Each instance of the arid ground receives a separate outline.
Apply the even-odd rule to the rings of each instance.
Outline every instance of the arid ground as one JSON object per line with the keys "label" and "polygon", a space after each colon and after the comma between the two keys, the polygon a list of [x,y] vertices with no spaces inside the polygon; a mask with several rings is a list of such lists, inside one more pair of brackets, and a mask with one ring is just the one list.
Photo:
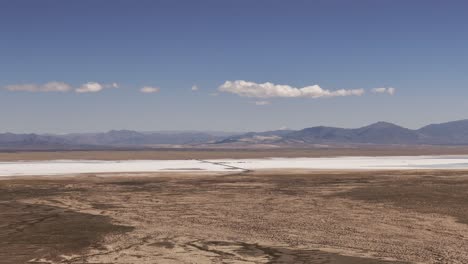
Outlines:
{"label": "arid ground", "polygon": [[330,172],[290,171],[259,171],[234,174],[199,173],[180,173],[91,175],[0,178],[0,263],[324,263],[468,263],[468,171],[430,171]]}
{"label": "arid ground", "polygon": [[147,149],[93,150],[57,151],[50,150],[46,151],[0,151],[0,162],[11,161],[26,160],[30,161],[39,160],[69,159],[74,160],[78,159],[99,160],[170,160],[193,159],[224,159],[228,158],[241,159],[259,158],[280,157],[325,157],[348,156],[403,156],[426,155],[468,155],[468,146],[396,146],[392,147],[388,146],[360,146],[358,147],[341,147],[319,148],[237,148],[226,149],[206,148],[180,148],[158,149]]}

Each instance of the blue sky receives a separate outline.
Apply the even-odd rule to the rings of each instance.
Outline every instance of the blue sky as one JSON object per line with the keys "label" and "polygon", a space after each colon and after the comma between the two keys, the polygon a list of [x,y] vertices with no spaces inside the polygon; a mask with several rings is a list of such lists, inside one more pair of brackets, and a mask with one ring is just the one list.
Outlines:
{"label": "blue sky", "polygon": [[[383,0],[361,1],[330,0],[324,1],[250,1],[246,0],[226,1],[120,1],[0,0],[0,132],[50,132],[57,133],[130,129],[147,131],[162,130],[195,130],[256,131],[283,128],[300,128],[318,125],[356,127],[383,120],[414,128],[430,123],[468,118],[468,3],[464,1],[387,1]],[[378,93],[372,91],[376,88],[395,88],[393,95],[385,91]],[[153,88],[152,93],[141,93],[142,87]],[[314,92],[299,89],[314,86]],[[227,81],[233,82],[227,89],[223,84]],[[344,90],[338,97],[335,91]],[[235,81],[246,80],[247,85]],[[191,90],[195,84],[199,90]]]}

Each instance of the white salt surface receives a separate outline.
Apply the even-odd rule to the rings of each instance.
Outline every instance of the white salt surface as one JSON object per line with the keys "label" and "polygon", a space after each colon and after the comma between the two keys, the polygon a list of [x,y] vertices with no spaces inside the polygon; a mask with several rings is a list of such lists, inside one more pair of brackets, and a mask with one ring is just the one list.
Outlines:
{"label": "white salt surface", "polygon": [[372,170],[411,169],[468,169],[468,156],[389,156],[385,157],[343,157],[321,158],[282,158],[260,159],[254,159],[238,160],[232,159],[216,160],[216,162],[251,170],[266,169],[307,169],[330,170],[336,169],[339,170]]}
{"label": "white salt surface", "polygon": [[52,161],[16,162],[0,162],[0,176],[38,175],[60,175],[67,174],[90,173],[107,173],[130,172],[147,172],[170,171],[200,171],[198,170],[218,172],[219,171],[226,171],[226,167],[210,163],[206,163],[195,160],[134,160],[112,161],[88,160],[50,160]]}
{"label": "white salt surface", "polygon": [[349,170],[379,170],[402,169],[468,169],[468,156],[394,156],[392,157],[344,157],[322,158],[282,158],[260,159],[234,159],[204,160],[133,160],[111,161],[87,160],[61,160],[21,162],[0,162],[0,176],[48,175],[58,175],[88,173],[146,172],[188,171],[233,172],[245,170],[274,169]]}

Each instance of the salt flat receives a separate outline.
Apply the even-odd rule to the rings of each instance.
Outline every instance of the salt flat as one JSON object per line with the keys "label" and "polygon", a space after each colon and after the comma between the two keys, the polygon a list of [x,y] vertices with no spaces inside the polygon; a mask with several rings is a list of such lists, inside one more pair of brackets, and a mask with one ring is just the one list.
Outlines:
{"label": "salt flat", "polygon": [[170,171],[197,171],[201,170],[206,171],[225,171],[227,167],[210,163],[206,163],[196,160],[135,160],[113,161],[89,160],[50,160],[52,161],[16,162],[0,162],[0,176],[43,175],[56,175],[69,174],[92,173],[106,173],[129,172],[147,172]]}
{"label": "salt flat", "polygon": [[269,169],[317,169],[332,170],[336,169],[349,170],[380,170],[403,169],[468,169],[468,156],[400,156],[370,157],[362,156],[360,157],[343,157],[321,158],[281,158],[259,159],[248,159],[242,160],[230,159],[216,160],[216,162],[233,166],[239,167],[250,170]]}
{"label": "salt flat", "polygon": [[183,171],[192,172],[198,171],[221,172],[231,172],[249,170],[282,169],[335,170],[381,170],[404,169],[468,169],[468,156],[401,156],[367,157],[302,158],[276,158],[254,159],[221,159],[199,160],[128,160],[114,161],[92,160],[66,160],[30,161],[0,162],[0,176],[49,175],[55,175],[89,173],[145,172],[166,172],[170,171],[179,172]]}

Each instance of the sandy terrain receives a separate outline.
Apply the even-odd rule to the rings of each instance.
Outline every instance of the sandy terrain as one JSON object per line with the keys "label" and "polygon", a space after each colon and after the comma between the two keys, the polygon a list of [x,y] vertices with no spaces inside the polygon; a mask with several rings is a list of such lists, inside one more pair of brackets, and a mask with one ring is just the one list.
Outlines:
{"label": "sandy terrain", "polygon": [[468,263],[468,172],[452,171],[313,172],[301,170],[281,170],[230,174],[210,173],[182,173],[85,175],[70,177],[37,177],[1,178],[0,183],[0,263],[317,263]]}

